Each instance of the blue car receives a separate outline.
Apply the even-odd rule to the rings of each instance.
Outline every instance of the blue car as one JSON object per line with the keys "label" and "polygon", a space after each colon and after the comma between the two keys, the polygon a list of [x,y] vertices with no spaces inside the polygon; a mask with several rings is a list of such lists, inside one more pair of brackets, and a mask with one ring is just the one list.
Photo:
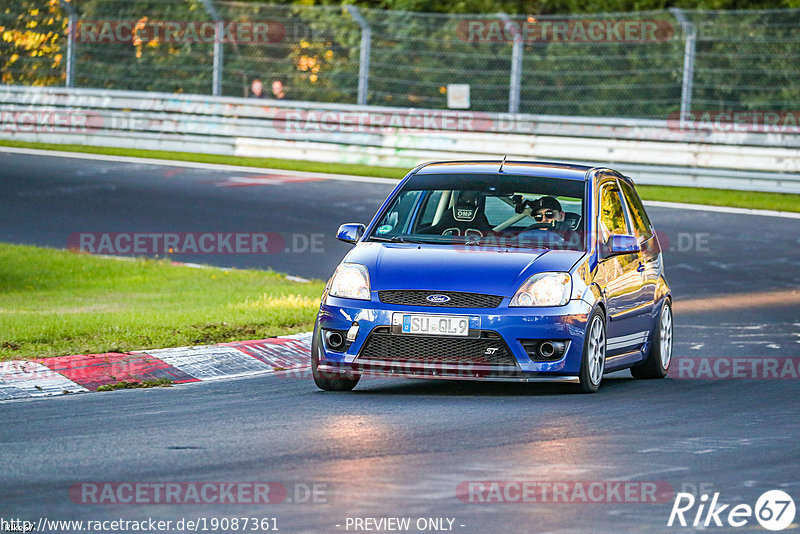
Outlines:
{"label": "blue car", "polygon": [[605,373],[629,368],[635,378],[663,378],[668,372],[672,349],[671,293],[663,271],[662,251],[647,214],[631,179],[612,169],[558,163],[503,161],[440,162],[425,164],[413,169],[395,188],[367,227],[361,224],[342,224],[336,237],[356,246],[345,256],[326,286],[314,330],[312,345],[312,372],[316,385],[323,390],[353,390],[362,375],[481,380],[574,382],[580,392],[596,392]]}

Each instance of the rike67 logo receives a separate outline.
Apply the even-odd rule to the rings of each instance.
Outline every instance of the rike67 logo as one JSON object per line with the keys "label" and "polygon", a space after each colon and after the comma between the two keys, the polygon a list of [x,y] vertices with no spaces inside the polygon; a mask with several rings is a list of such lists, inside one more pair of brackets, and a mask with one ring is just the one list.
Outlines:
{"label": "rike67 logo", "polygon": [[771,490],[762,494],[755,503],[755,507],[742,503],[734,505],[719,503],[720,492],[716,492],[709,498],[709,494],[703,494],[697,499],[693,494],[680,492],[676,496],[667,525],[672,526],[703,528],[724,526],[738,528],[748,525],[754,517],[763,528],[772,531],[778,531],[786,529],[793,523],[795,516],[795,504],[791,496],[781,490]]}

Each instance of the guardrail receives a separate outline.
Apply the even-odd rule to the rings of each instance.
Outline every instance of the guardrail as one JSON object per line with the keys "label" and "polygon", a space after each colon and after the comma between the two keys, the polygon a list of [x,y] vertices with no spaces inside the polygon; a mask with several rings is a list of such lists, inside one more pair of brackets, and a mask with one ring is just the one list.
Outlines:
{"label": "guardrail", "polygon": [[440,159],[513,158],[554,160],[609,165],[631,175],[638,183],[800,193],[800,135],[795,133],[695,130],[676,122],[652,120],[519,115],[458,111],[427,110],[171,94],[82,89],[0,86],[0,139],[178,151],[404,167],[409,168],[423,161]]}

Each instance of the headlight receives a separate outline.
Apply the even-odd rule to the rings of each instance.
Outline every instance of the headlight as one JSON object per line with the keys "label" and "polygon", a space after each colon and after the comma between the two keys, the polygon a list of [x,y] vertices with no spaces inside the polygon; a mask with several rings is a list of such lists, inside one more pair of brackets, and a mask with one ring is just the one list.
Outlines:
{"label": "headlight", "polygon": [[365,300],[370,300],[371,296],[368,273],[366,267],[360,264],[348,263],[342,263],[336,270],[332,278],[329,292],[330,296],[345,298]]}
{"label": "headlight", "polygon": [[526,280],[518,290],[508,306],[521,307],[560,306],[566,304],[570,298],[572,286],[571,277],[568,273],[550,272],[535,274]]}

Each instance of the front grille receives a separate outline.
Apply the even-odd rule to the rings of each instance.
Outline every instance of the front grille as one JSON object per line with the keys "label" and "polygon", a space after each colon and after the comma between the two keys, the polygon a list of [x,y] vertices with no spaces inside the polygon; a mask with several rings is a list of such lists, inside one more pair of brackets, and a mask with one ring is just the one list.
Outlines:
{"label": "front grille", "polygon": [[371,331],[357,359],[364,360],[377,360],[395,362],[436,364],[471,364],[489,366],[517,366],[516,359],[500,336],[493,332],[481,332],[480,338],[460,338],[390,334],[387,329],[381,328]]}
{"label": "front grille", "polygon": [[[468,308],[497,308],[503,300],[502,296],[463,292],[416,290],[386,290],[377,292],[382,303],[410,306],[447,307]],[[431,302],[425,299],[433,295],[443,295],[451,299],[446,302]]]}

